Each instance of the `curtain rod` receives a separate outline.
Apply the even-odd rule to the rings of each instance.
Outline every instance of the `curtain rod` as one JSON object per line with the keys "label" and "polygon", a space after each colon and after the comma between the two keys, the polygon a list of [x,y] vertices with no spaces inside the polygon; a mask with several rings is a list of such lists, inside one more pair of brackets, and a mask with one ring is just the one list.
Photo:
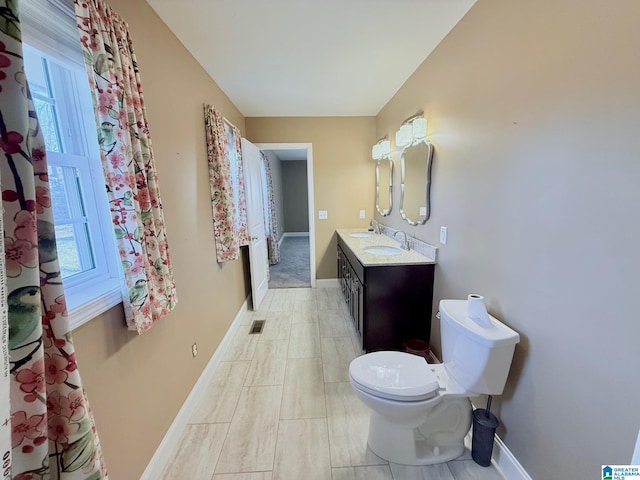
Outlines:
{"label": "curtain rod", "polygon": [[[240,129],[232,123],[223,115],[223,120],[227,125],[240,131]],[[216,108],[212,105],[210,105],[206,103],[203,103],[203,108],[205,108],[205,109],[210,107],[212,108]]]}
{"label": "curtain rod", "polygon": [[226,124],[231,127],[240,131],[238,128],[225,117],[223,115],[223,119]]}

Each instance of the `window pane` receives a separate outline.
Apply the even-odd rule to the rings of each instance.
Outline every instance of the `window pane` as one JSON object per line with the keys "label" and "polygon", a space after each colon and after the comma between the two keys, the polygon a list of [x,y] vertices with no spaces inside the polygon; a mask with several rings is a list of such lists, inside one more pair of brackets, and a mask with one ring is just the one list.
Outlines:
{"label": "window pane", "polygon": [[74,167],[54,165],[48,167],[52,205],[56,225],[55,228],[59,259],[63,278],[95,268],[95,262],[89,234],[80,181],[80,171]]}
{"label": "window pane", "polygon": [[50,103],[43,100],[34,95],[33,99],[41,128],[42,129],[46,148],[48,151],[61,152],[61,148],[60,143],[55,115],[54,106]]}
{"label": "window pane", "polygon": [[24,65],[36,110],[43,133],[46,147],[50,151],[61,152],[60,131],[56,116],[55,102],[52,91],[47,60],[28,46],[24,51]]}
{"label": "window pane", "polygon": [[75,224],[56,225],[55,228],[57,247],[62,277],[64,279],[83,272],[93,269],[95,266],[94,260],[88,245],[90,244],[87,223],[73,223]]}
{"label": "window pane", "polygon": [[65,170],[74,170],[69,167],[54,166],[48,165],[48,173],[50,186],[52,206],[56,222],[70,219],[71,215],[70,216],[69,200],[67,195],[67,191],[65,179]]}
{"label": "window pane", "polygon": [[50,96],[50,92],[43,58],[39,55],[29,49],[24,52],[24,65],[26,73],[28,77],[29,86],[32,92],[46,96]]}

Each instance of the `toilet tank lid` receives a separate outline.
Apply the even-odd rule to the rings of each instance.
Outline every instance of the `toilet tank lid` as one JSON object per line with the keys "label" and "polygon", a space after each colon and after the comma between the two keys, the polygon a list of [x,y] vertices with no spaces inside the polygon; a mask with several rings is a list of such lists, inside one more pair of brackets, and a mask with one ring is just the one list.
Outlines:
{"label": "toilet tank lid", "polygon": [[519,334],[505,325],[493,316],[489,315],[491,323],[491,327],[484,327],[479,325],[467,316],[467,300],[441,300],[439,308],[441,315],[441,321],[445,321],[464,335],[472,339],[478,343],[493,347],[513,345],[517,344],[520,340]]}

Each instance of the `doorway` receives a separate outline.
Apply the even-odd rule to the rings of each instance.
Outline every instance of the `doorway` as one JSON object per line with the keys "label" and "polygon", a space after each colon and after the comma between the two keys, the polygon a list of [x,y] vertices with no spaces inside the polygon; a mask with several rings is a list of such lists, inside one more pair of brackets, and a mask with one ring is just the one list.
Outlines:
{"label": "doorway", "polygon": [[[281,250],[281,260],[277,265],[270,268],[275,281],[270,282],[269,288],[308,287],[315,288],[316,282],[315,242],[312,143],[261,143],[257,145],[265,154],[272,167],[272,174],[274,178],[274,194],[278,219],[279,243]],[[306,202],[301,201],[300,196],[306,190]],[[304,263],[304,270],[294,265]],[[301,176],[302,166],[306,172]],[[284,197],[289,197],[286,206]],[[283,185],[283,181],[287,181],[287,185]],[[300,209],[306,203],[306,208]],[[302,278],[308,279],[305,283]],[[308,265],[308,278],[306,275]]]}

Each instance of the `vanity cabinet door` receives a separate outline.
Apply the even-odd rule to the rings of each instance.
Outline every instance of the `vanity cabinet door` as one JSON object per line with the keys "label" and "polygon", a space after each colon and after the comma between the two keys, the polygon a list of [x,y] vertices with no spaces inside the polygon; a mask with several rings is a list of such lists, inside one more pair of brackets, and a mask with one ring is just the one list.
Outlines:
{"label": "vanity cabinet door", "polygon": [[354,313],[353,318],[355,325],[357,331],[360,339],[360,345],[363,346],[364,314],[364,287],[356,277],[355,288],[354,307]]}
{"label": "vanity cabinet door", "polygon": [[346,302],[349,308],[351,303],[351,268],[346,256],[340,247],[338,250],[338,275],[340,287]]}
{"label": "vanity cabinet door", "polygon": [[349,280],[348,305],[349,312],[352,320],[357,328],[357,290],[359,283],[357,277],[354,273],[352,268],[349,266]]}
{"label": "vanity cabinet door", "polygon": [[338,257],[338,276],[339,282],[349,313],[362,344],[364,320],[364,287],[342,249],[338,245],[337,259]]}

